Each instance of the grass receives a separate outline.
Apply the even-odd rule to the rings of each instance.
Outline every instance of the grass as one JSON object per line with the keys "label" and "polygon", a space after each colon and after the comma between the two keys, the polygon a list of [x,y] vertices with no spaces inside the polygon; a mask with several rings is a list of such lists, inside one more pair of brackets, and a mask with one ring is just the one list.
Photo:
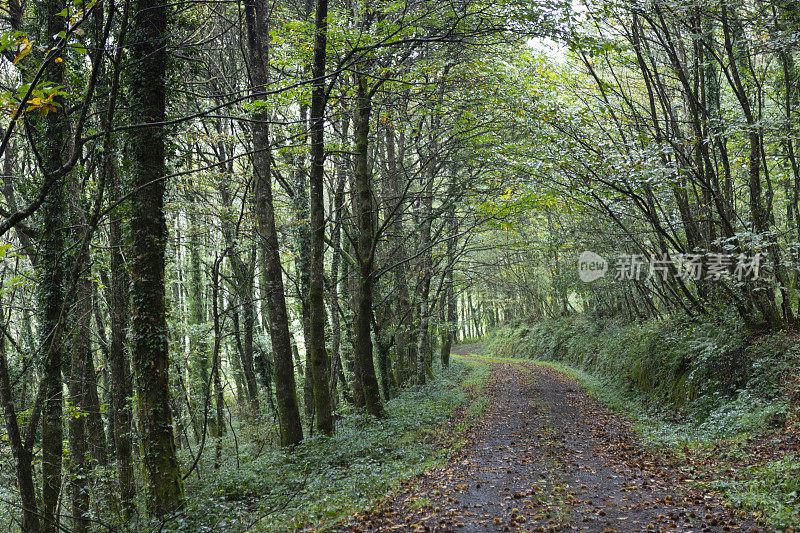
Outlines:
{"label": "grass", "polygon": [[230,436],[226,437],[222,463],[217,471],[209,464],[202,465],[203,478],[199,480],[194,476],[188,480],[187,491],[190,495],[186,510],[170,522],[167,529],[174,531],[252,531],[333,530],[355,513],[370,509],[405,481],[428,469],[442,464],[450,453],[460,445],[460,434],[480,417],[487,403],[486,391],[490,370],[488,365],[460,360],[455,360],[433,380],[422,387],[404,389],[385,405],[387,416],[380,420],[361,414],[351,413],[339,420],[335,437],[312,437],[290,451],[255,445],[235,453],[235,444]]}

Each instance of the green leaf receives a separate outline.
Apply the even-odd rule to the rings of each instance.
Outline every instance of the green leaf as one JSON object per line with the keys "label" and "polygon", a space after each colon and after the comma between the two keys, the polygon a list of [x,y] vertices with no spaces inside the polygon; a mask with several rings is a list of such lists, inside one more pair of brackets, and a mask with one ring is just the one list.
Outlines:
{"label": "green leaf", "polygon": [[71,46],[75,51],[81,54],[85,54],[87,53],[87,49],[86,48],[83,44],[79,42],[74,42]]}

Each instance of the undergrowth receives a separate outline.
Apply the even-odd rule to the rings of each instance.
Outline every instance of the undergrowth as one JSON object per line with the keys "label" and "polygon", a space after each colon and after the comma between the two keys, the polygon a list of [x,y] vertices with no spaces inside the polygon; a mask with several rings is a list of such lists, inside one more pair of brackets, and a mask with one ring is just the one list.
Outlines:
{"label": "undergrowth", "polygon": [[[219,468],[213,469],[213,453],[209,453],[208,463],[201,465],[202,481],[193,476],[188,480],[187,491],[190,495],[186,510],[167,524],[167,529],[174,531],[258,531],[329,530],[355,512],[367,509],[401,482],[429,468],[442,463],[454,446],[443,446],[442,439],[458,439],[458,434],[481,414],[486,404],[485,390],[489,375],[489,366],[478,363],[453,361],[449,367],[423,387],[405,389],[395,398],[385,404],[386,417],[379,420],[363,414],[348,413],[338,421],[335,437],[313,437],[288,451],[243,440],[236,454],[236,443],[231,435],[226,436]],[[451,419],[454,426],[448,436],[443,429]],[[457,420],[452,420],[458,408],[463,415]]]}

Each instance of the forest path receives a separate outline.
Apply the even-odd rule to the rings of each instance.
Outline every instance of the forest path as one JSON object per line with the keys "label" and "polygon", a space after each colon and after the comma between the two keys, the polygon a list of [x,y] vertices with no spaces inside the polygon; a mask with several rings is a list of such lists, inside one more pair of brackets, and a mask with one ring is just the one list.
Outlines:
{"label": "forest path", "polygon": [[355,531],[580,531],[592,532],[663,531],[759,531],[749,523],[739,523],[714,495],[703,495],[686,486],[691,467],[641,450],[627,420],[596,403],[572,378],[547,366],[518,361],[490,360],[468,354],[478,346],[457,347],[454,355],[492,364],[492,376],[489,384],[490,404],[482,422],[467,436],[468,444],[444,466],[414,479],[376,512],[351,529]]}

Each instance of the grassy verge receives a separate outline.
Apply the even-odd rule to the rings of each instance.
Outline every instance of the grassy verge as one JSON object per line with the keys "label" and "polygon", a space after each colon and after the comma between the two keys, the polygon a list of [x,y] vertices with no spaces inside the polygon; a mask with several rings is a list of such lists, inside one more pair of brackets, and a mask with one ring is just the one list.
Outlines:
{"label": "grassy verge", "polygon": [[567,373],[601,403],[632,418],[645,446],[670,456],[691,482],[720,491],[728,502],[739,507],[741,513],[750,513],[775,531],[800,531],[800,425],[798,421],[798,352],[796,336],[780,332],[755,338],[738,329],[712,324],[684,324],[670,321],[635,324],[591,323],[572,320],[513,326],[500,329],[484,342],[484,353],[490,358],[534,360]]}
{"label": "grassy verge", "polygon": [[186,511],[169,524],[169,529],[179,531],[256,531],[331,530],[354,513],[370,508],[402,482],[429,468],[442,464],[450,452],[460,444],[461,434],[481,415],[486,404],[486,389],[490,370],[488,365],[456,360],[425,386],[402,390],[397,397],[386,403],[387,416],[380,420],[350,412],[338,422],[336,435],[331,438],[313,437],[289,452],[266,445],[259,447],[257,439],[251,447],[237,450],[232,436],[227,436],[219,469],[214,470],[211,464],[204,465],[202,479],[190,478],[186,491],[191,495]]}

